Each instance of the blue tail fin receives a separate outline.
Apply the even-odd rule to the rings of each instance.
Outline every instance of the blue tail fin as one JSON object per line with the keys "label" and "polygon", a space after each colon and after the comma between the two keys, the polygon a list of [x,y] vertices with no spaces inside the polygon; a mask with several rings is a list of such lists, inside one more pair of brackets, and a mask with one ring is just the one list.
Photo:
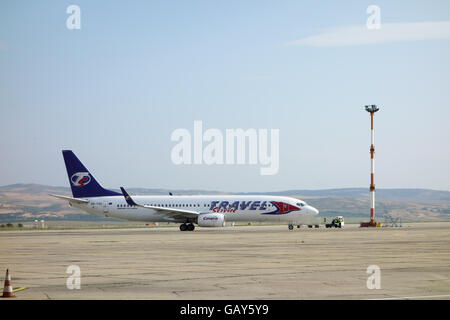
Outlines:
{"label": "blue tail fin", "polygon": [[62,151],[72,192],[74,198],[92,197],[111,196],[122,196],[121,194],[116,192],[104,189],[95,179],[89,172],[86,168],[75,155],[71,150],[64,150]]}

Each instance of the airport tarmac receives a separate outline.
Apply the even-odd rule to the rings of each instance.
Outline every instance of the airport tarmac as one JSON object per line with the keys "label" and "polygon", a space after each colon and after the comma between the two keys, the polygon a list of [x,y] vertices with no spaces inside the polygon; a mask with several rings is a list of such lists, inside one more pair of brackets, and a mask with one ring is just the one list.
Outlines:
{"label": "airport tarmac", "polygon": [[[17,299],[394,299],[450,299],[450,222],[406,223],[400,228],[378,228],[362,229],[355,225],[348,225],[343,229],[314,229],[302,228],[289,231],[286,226],[248,226],[217,228],[198,228],[193,232],[180,232],[176,226],[167,228],[9,231],[0,231],[0,276],[2,280],[8,267],[14,288],[23,287],[27,289],[16,292]],[[65,272],[70,265],[78,265],[81,271],[81,289],[69,290],[65,285],[70,274]],[[380,268],[380,289],[367,289],[368,276],[367,268],[373,264]]]}

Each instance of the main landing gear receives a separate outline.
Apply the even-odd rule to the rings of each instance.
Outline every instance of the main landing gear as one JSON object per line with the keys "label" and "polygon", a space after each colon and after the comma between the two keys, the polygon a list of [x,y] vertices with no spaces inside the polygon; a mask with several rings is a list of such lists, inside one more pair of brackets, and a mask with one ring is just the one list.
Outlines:
{"label": "main landing gear", "polygon": [[194,224],[190,223],[188,224],[184,223],[180,225],[180,231],[193,231],[195,228]]}

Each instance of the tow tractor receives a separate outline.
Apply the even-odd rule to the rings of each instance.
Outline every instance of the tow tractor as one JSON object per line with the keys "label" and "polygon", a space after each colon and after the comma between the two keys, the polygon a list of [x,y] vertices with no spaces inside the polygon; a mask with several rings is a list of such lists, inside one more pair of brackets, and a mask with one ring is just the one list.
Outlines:
{"label": "tow tractor", "polygon": [[343,216],[338,216],[334,218],[331,223],[325,225],[327,229],[328,228],[343,228],[344,226],[344,220]]}
{"label": "tow tractor", "polygon": [[[325,227],[328,228],[343,228],[344,226],[344,217],[342,216],[337,216],[331,221],[332,222],[327,224],[326,222],[326,218],[324,218]],[[320,225],[316,223],[312,223],[314,224],[307,224],[307,227],[310,228],[320,228]],[[293,230],[294,226],[294,223],[290,223],[288,226],[289,230]],[[302,225],[300,224],[296,224],[297,226],[297,228],[301,228]]]}

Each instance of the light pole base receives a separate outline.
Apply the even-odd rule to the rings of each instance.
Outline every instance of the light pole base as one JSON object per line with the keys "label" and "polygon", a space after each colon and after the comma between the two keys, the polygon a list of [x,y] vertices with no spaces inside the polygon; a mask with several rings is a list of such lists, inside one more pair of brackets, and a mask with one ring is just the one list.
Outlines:
{"label": "light pole base", "polygon": [[373,220],[369,221],[371,222],[362,222],[360,223],[360,227],[377,227],[377,223]]}

